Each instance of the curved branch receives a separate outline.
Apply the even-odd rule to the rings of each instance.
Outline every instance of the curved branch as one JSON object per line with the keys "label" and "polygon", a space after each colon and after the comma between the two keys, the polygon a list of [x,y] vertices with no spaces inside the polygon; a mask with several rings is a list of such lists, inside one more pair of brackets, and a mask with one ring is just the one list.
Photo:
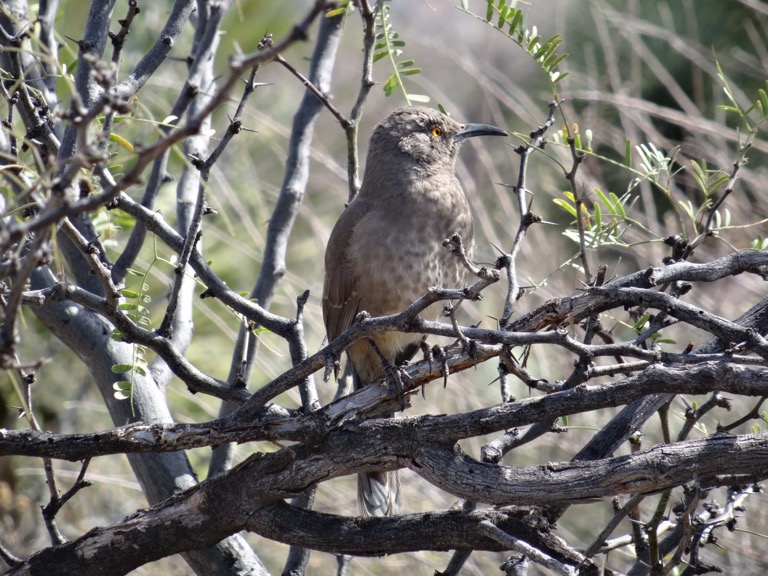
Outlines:
{"label": "curved branch", "polygon": [[[578,502],[620,494],[655,491],[708,477],[717,482],[717,475],[726,467],[731,473],[765,477],[768,473],[768,434],[717,435],[670,445],[661,445],[632,455],[591,462],[558,463],[535,467],[508,468],[475,462],[448,447],[422,446],[414,440],[421,432],[411,426],[399,428],[399,433],[382,443],[379,427],[368,422],[356,430],[338,430],[328,435],[320,445],[298,445],[268,454],[256,454],[227,473],[212,478],[181,493],[148,510],[144,510],[111,527],[95,529],[72,542],[37,553],[10,571],[9,575],[41,571],[55,564],[61,572],[82,574],[124,573],[145,563],[170,554],[207,546],[243,528],[262,526],[257,517],[263,509],[303,491],[315,483],[357,472],[408,465],[412,470],[456,494],[497,504],[522,503],[527,505]],[[327,533],[328,549],[345,550],[350,545],[347,532]],[[454,546],[443,536],[429,540],[425,534],[420,549],[443,549]],[[403,541],[390,539],[376,546],[378,553],[399,553]],[[383,525],[396,519],[368,519],[372,526]],[[298,539],[292,544],[310,548],[313,542]],[[189,526],[205,526],[206,530],[189,530]],[[453,512],[457,515],[475,513]]]}
{"label": "curved branch", "polygon": [[[382,386],[370,385],[314,413],[298,416],[271,405],[263,416],[244,422],[226,418],[198,424],[136,424],[97,433],[62,435],[24,430],[0,430],[0,456],[17,455],[58,458],[74,461],[106,454],[178,451],[230,442],[271,441],[287,441],[317,444],[347,422],[388,412],[399,403],[397,393]],[[396,437],[404,427],[420,431],[417,437],[426,444],[450,442],[532,424],[546,417],[560,417],[603,408],[619,406],[649,395],[668,393],[705,394],[718,391],[745,396],[768,396],[768,368],[752,369],[713,361],[694,367],[650,367],[638,376],[624,379],[620,382],[579,386],[573,389],[449,416],[422,416],[372,421],[383,438]],[[366,435],[365,428],[352,428],[349,433]]]}
{"label": "curved branch", "polygon": [[163,28],[153,46],[142,58],[135,67],[115,88],[118,94],[125,98],[129,98],[139,91],[165,60],[172,49],[194,9],[196,4],[195,0],[175,0],[173,7]]}

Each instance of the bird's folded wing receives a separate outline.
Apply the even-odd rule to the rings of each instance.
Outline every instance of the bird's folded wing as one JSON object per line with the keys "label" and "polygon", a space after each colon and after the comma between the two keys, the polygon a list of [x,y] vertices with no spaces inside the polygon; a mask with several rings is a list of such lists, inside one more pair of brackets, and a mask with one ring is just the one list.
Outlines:
{"label": "bird's folded wing", "polygon": [[351,325],[359,310],[361,296],[358,290],[358,277],[348,256],[350,245],[355,227],[362,219],[368,211],[366,203],[358,198],[345,209],[331,234],[326,251],[325,262],[326,267],[323,300],[323,314],[329,343],[333,341]]}

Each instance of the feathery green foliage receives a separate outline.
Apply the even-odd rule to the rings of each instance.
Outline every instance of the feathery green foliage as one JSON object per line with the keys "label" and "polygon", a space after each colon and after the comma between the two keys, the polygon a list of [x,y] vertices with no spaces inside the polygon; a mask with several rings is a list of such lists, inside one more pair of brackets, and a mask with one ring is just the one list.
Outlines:
{"label": "feathery green foliage", "polygon": [[406,89],[403,79],[407,76],[411,76],[421,73],[423,69],[416,67],[413,59],[398,60],[403,54],[403,49],[406,44],[400,37],[391,24],[389,0],[382,0],[377,5],[376,30],[376,43],[374,47],[375,52],[373,58],[374,63],[387,57],[394,71],[382,85],[386,96],[390,96],[400,89],[408,105],[414,102],[429,102],[430,98],[425,95],[412,93]]}

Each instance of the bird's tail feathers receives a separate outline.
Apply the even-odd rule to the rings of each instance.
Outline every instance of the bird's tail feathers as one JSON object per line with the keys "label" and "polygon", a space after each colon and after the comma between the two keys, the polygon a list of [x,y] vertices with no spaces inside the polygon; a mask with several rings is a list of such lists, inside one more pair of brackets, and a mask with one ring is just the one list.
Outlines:
{"label": "bird's tail feathers", "polygon": [[401,506],[400,487],[400,479],[397,471],[390,472],[373,472],[358,474],[358,506],[361,515],[365,517],[373,517],[392,516],[398,514]]}

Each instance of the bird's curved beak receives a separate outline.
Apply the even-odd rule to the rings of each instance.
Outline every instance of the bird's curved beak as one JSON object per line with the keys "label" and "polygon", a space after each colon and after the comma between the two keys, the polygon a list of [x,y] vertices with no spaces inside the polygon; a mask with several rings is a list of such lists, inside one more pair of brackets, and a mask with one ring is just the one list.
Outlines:
{"label": "bird's curved beak", "polygon": [[479,136],[507,136],[508,132],[500,128],[491,125],[472,123],[463,125],[461,129],[454,137],[454,141],[461,141],[467,138]]}

